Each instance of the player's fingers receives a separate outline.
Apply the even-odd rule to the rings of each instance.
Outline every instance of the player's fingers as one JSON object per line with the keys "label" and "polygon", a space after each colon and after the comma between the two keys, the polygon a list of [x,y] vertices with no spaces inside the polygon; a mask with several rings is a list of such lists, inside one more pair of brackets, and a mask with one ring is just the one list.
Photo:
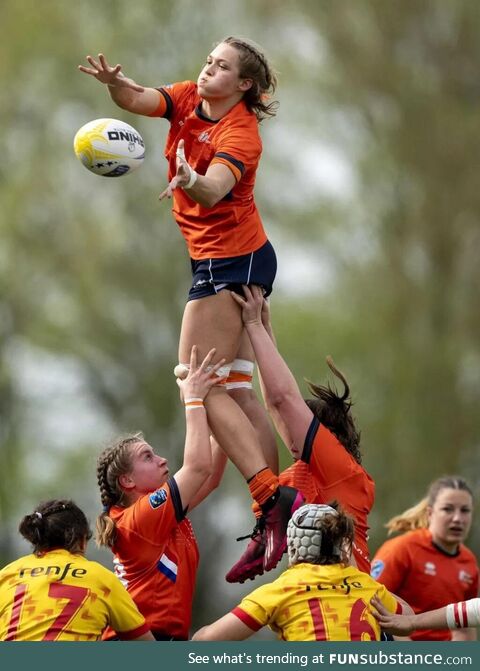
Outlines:
{"label": "player's fingers", "polygon": [[94,76],[98,74],[98,71],[79,64],[78,69],[81,71],[87,74],[92,75]]}
{"label": "player's fingers", "polygon": [[198,349],[196,345],[193,345],[191,350],[190,359],[190,371],[195,371],[197,368],[197,355]]}
{"label": "player's fingers", "polygon": [[200,366],[200,370],[204,371],[210,363],[212,360],[216,352],[216,348],[212,348],[207,354],[202,362]]}
{"label": "player's fingers", "polygon": [[252,294],[256,299],[260,299],[260,297],[263,301],[263,293],[262,288],[258,285],[252,285],[249,288]]}
{"label": "player's fingers", "polygon": [[159,199],[160,201],[164,199],[165,198],[171,198],[172,194],[172,189],[171,182],[164,191],[159,195]]}
{"label": "player's fingers", "polygon": [[90,64],[93,67],[98,70],[102,69],[101,68],[100,64],[91,56],[87,54],[86,59]]}
{"label": "player's fingers", "polygon": [[[220,359],[215,365],[212,366],[211,372],[214,373],[222,367],[226,361],[226,359],[224,358]],[[220,378],[218,379],[223,379],[221,378]]]}
{"label": "player's fingers", "polygon": [[98,55],[98,59],[103,69],[109,71],[111,70],[111,68],[108,63],[103,53],[99,53]]}
{"label": "player's fingers", "polygon": [[239,305],[242,307],[244,307],[246,303],[245,299],[234,291],[230,291],[230,293],[232,297],[237,303]]}

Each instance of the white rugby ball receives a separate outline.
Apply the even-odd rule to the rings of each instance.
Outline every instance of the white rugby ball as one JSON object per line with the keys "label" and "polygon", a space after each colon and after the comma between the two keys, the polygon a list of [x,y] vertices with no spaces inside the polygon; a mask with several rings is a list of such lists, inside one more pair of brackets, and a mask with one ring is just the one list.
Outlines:
{"label": "white rugby ball", "polygon": [[74,150],[77,157],[88,170],[98,175],[110,177],[118,177],[137,169],[143,163],[145,152],[144,142],[140,134],[131,125],[119,120],[107,118],[92,120],[80,128],[74,137]]}

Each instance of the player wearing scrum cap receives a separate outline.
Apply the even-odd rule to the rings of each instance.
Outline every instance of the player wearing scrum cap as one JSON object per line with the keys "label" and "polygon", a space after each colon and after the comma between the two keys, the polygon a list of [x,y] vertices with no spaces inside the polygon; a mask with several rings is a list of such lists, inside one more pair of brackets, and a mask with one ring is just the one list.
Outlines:
{"label": "player wearing scrum cap", "polygon": [[304,505],[293,514],[287,529],[287,547],[290,567],[271,583],[263,585],[244,598],[238,606],[215,622],[200,629],[194,636],[193,640],[244,640],[267,624],[284,641],[371,641],[380,640],[380,628],[372,613],[370,602],[374,595],[389,613],[411,612],[408,606],[402,606],[387,589],[349,563],[354,535],[354,520],[344,513],[336,501],[329,505],[319,504]]}

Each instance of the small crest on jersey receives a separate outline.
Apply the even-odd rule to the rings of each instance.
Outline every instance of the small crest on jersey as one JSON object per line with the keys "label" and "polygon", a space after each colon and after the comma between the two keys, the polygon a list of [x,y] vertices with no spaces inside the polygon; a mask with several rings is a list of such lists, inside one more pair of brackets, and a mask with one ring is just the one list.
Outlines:
{"label": "small crest on jersey", "polygon": [[202,131],[198,136],[198,141],[204,143],[208,143],[210,142],[209,138],[209,134],[208,131]]}
{"label": "small crest on jersey", "polygon": [[164,504],[167,499],[167,492],[163,489],[159,489],[152,493],[149,497],[149,503],[154,510]]}
{"label": "small crest on jersey", "polygon": [[376,579],[380,576],[383,571],[385,567],[385,563],[381,560],[377,559],[372,562],[371,568],[371,572],[370,574],[372,578]]}
{"label": "small crest on jersey", "polygon": [[424,568],[424,572],[426,575],[430,575],[435,576],[436,574],[436,565],[432,562],[425,562]]}
{"label": "small crest on jersey", "polygon": [[473,580],[473,578],[471,574],[464,570],[460,570],[458,576],[458,577],[461,582],[465,582],[468,584],[472,584]]}

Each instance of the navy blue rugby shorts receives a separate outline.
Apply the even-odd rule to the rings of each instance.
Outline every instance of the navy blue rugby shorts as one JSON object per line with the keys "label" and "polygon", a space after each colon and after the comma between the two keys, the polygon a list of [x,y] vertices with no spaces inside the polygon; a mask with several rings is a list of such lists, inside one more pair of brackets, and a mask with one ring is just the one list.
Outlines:
{"label": "navy blue rugby shorts", "polygon": [[254,252],[244,255],[230,258],[191,260],[193,280],[187,300],[194,300],[217,294],[220,290],[227,289],[235,291],[243,296],[242,285],[253,284],[261,286],[266,297],[271,293],[277,269],[277,261],[275,252],[271,244],[268,240],[264,245]]}

